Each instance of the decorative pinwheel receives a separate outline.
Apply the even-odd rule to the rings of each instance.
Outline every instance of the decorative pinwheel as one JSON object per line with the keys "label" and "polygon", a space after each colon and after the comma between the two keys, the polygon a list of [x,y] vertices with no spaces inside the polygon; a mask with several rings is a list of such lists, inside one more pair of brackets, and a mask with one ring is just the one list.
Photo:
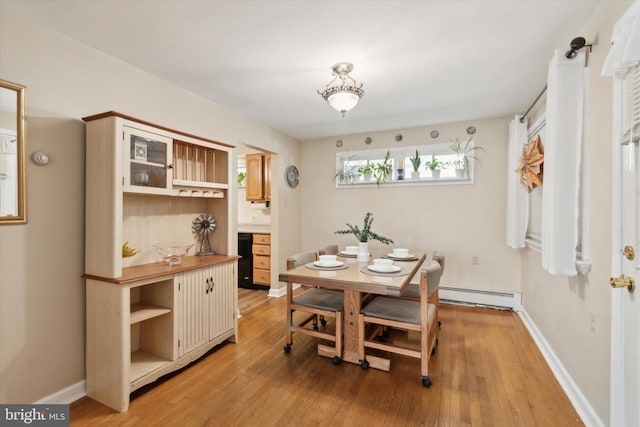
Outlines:
{"label": "decorative pinwheel", "polygon": [[213,255],[214,251],[211,248],[209,240],[209,236],[216,228],[216,220],[210,215],[205,213],[200,215],[193,220],[192,225],[192,230],[200,242],[199,250],[197,254],[198,256],[209,255]]}
{"label": "decorative pinwheel", "polygon": [[519,167],[514,171],[520,175],[520,181],[522,185],[529,193],[537,186],[542,186],[543,176],[544,150],[540,136],[523,146],[522,155]]}

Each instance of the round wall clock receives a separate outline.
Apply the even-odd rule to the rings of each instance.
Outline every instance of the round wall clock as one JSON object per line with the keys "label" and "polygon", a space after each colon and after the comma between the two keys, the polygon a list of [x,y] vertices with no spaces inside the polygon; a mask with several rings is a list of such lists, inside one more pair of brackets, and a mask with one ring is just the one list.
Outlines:
{"label": "round wall clock", "polygon": [[299,183],[299,172],[296,166],[292,165],[288,167],[286,174],[287,182],[290,187],[293,188],[297,187]]}

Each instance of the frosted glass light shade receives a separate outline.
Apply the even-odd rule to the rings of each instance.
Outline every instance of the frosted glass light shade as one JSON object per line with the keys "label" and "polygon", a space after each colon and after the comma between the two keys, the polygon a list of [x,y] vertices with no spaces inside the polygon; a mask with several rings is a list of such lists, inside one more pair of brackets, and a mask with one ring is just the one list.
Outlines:
{"label": "frosted glass light shade", "polygon": [[360,98],[357,94],[349,92],[342,91],[331,95],[327,98],[327,102],[331,105],[331,107],[340,112],[344,115],[345,113],[349,111],[356,106]]}

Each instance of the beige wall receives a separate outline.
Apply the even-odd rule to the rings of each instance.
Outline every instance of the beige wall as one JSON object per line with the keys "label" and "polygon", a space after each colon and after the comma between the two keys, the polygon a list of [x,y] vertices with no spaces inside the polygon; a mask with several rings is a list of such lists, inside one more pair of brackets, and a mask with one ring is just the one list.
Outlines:
{"label": "beige wall", "polygon": [[[588,213],[590,220],[589,230],[592,271],[586,277],[570,278],[549,275],[541,267],[541,254],[532,250],[526,250],[522,257],[523,275],[523,306],[564,366],[596,411],[602,421],[609,422],[610,343],[610,299],[611,291],[608,283],[611,271],[611,164],[612,160],[611,131],[612,79],[599,76],[603,62],[609,50],[609,42],[613,25],[631,3],[627,1],[612,1],[604,3],[580,34],[590,41],[597,39],[598,43],[589,56],[590,77],[588,113],[588,134],[589,202]],[[595,330],[590,329],[592,315],[596,318]]]}
{"label": "beige wall", "polygon": [[[302,166],[300,170],[303,193],[303,219],[302,240],[304,249],[316,249],[334,242],[341,244],[357,244],[353,235],[334,235],[333,231],[344,228],[344,223],[361,224],[367,211],[374,213],[373,231],[393,239],[397,245],[413,248],[438,249],[446,252],[447,266],[443,281],[444,286],[512,292],[520,292],[520,267],[518,253],[505,245],[506,150],[509,118],[497,118],[402,130],[402,142],[394,141],[397,131],[371,133],[310,141],[303,144]],[[336,189],[334,181],[336,152],[444,143],[456,138],[464,140],[468,137],[466,130],[471,124],[478,129],[474,137],[476,145],[485,148],[478,155],[480,162],[476,164],[474,185],[447,185],[358,187]],[[439,137],[433,140],[430,136],[432,130],[439,130]],[[479,256],[480,265],[472,265],[473,256]],[[364,140],[369,135],[373,141],[371,145],[365,145]],[[341,148],[336,147],[336,139],[344,141]]]}
{"label": "beige wall", "polygon": [[[48,152],[52,161],[47,167],[36,166],[29,160],[27,169],[28,225],[0,226],[0,403],[22,403],[33,402],[84,379],[84,284],[83,275],[84,233],[84,123],[80,117],[112,110],[165,126],[234,145],[246,144],[277,153],[283,161],[274,161],[274,176],[282,177],[287,163],[299,163],[300,150],[298,142],[273,130],[108,56],[26,21],[0,6],[0,78],[27,86],[27,154],[40,150]],[[272,213],[278,222],[272,226],[288,252],[298,249],[300,191],[281,189],[275,184]]]}

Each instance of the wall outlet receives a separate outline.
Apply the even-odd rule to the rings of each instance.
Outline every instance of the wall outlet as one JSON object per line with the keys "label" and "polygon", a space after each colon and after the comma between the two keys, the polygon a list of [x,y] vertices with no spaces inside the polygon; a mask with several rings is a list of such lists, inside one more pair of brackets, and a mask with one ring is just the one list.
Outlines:
{"label": "wall outlet", "polygon": [[598,317],[596,313],[592,313],[590,317],[590,327],[592,331],[596,331]]}
{"label": "wall outlet", "polygon": [[479,265],[480,263],[480,257],[478,256],[473,256],[472,259],[472,265]]}

